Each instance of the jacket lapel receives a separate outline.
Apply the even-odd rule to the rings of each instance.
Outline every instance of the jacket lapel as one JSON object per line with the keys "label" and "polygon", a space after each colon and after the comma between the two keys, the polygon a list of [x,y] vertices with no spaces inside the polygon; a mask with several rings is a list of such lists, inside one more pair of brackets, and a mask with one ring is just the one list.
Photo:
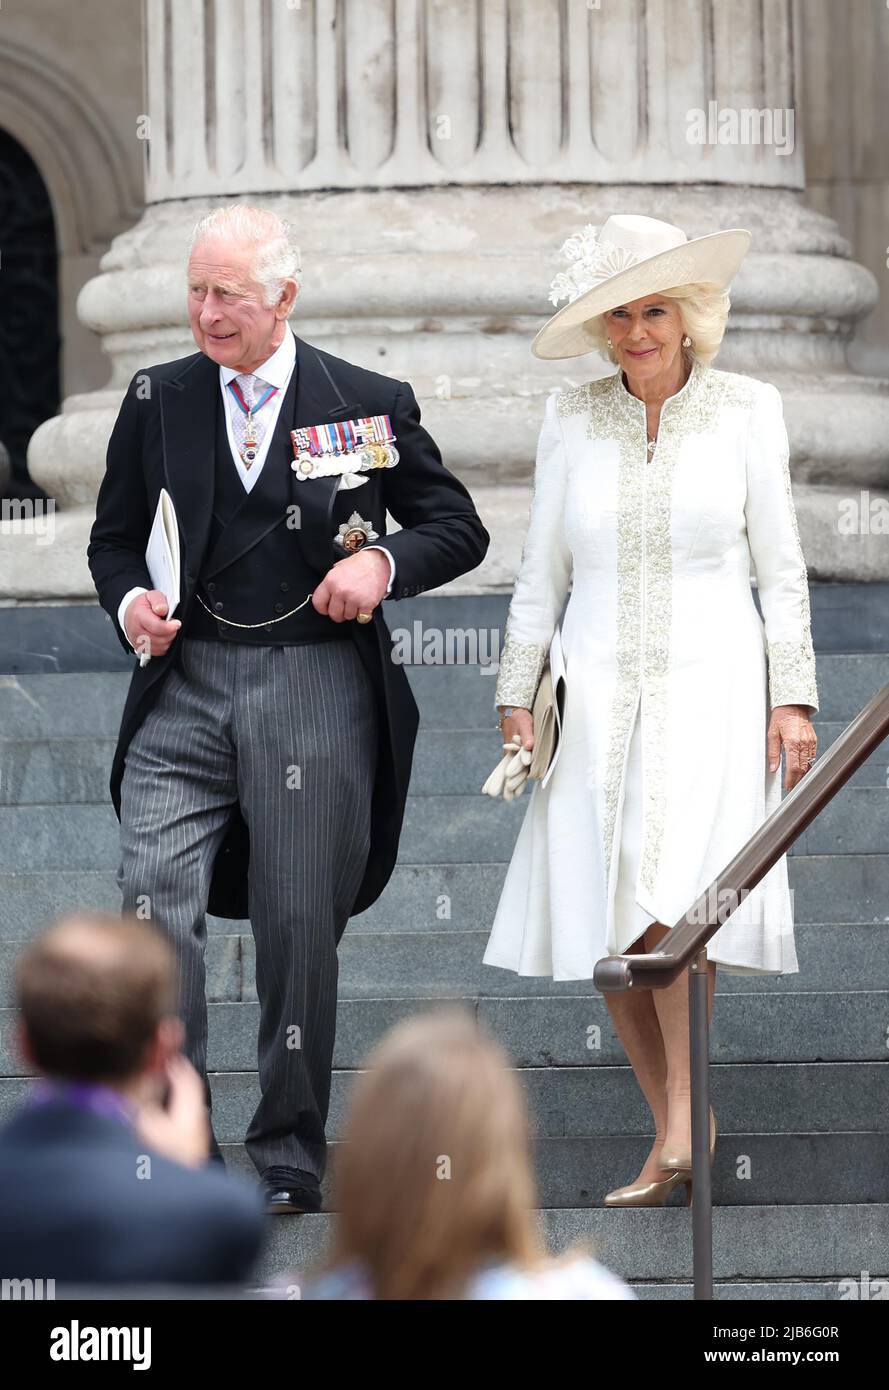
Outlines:
{"label": "jacket lapel", "polygon": [[214,487],[215,411],[219,389],[218,367],[203,354],[196,354],[176,379],[160,383],[160,410],[165,483],[173,501],[180,529],[184,554],[182,570],[187,582],[197,576],[208,539]]}

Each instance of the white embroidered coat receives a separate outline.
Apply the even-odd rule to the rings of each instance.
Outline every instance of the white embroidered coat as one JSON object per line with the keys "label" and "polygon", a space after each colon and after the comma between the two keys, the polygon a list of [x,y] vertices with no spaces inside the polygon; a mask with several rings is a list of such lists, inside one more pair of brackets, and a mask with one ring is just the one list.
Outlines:
{"label": "white embroidered coat", "polygon": [[[799,704],[818,709],[807,581],[791,493],[787,438],[779,392],[770,384],[695,364],[684,387],[662,406],[656,449],[648,461],[645,404],[626,390],[621,373],[550,397],[539,441],[529,528],[509,613],[494,704],[531,705],[552,633],[574,576],[562,630],[568,688],[562,752],[546,789],[534,782],[483,960],[524,974],[586,980],[602,955],[627,949],[614,910],[628,747],[638,715],[641,730],[642,810],[636,900],[653,918],[672,925],[781,801],[781,770],[768,772],[766,746],[768,705]],[[797,970],[786,862],[783,858],[710,940],[708,956],[734,973],[783,973]],[[749,587],[754,574],[765,623],[758,616]]]}

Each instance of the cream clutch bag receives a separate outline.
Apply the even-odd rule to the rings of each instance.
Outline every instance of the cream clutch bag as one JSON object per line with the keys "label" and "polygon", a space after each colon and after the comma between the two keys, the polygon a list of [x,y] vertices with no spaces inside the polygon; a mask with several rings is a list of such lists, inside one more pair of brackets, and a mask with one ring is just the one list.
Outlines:
{"label": "cream clutch bag", "polygon": [[560,751],[562,722],[566,689],[565,665],[561,645],[559,628],[557,626],[551,643],[549,655],[543,669],[532,709],[534,744],[528,775],[545,786],[552,774]]}

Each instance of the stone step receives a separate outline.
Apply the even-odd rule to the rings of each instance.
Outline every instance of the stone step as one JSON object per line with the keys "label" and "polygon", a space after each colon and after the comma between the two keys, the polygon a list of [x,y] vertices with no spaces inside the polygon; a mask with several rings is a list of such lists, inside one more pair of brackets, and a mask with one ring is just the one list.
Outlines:
{"label": "stone step", "polygon": [[[218,933],[209,938],[205,955],[208,1000],[214,1003],[236,1003],[246,1000],[250,1002],[256,999],[254,957],[252,937]],[[20,939],[0,941],[0,1016],[5,1015],[14,1003],[14,976],[17,959],[25,943]],[[0,1058],[4,1054],[0,1038]]]}
{"label": "stone step", "polygon": [[[5,738],[34,738],[84,735],[84,730],[97,737],[116,737],[129,679],[129,672],[71,672],[46,674],[0,675],[0,728]],[[495,731],[494,697],[496,678],[492,668],[468,665],[414,666],[405,668],[419,706],[422,725],[431,730],[475,729]],[[823,721],[848,723],[889,680],[889,653],[818,654],[817,665],[820,704],[819,717]]]}
{"label": "stone step", "polygon": [[[786,1281],[713,1281],[713,1300],[748,1302],[822,1301],[841,1300],[849,1297],[846,1286],[839,1279],[831,1282],[812,1280]],[[640,1301],[694,1301],[694,1285],[689,1282],[664,1281],[659,1283],[647,1283],[640,1281],[628,1280]],[[862,1298],[875,1297],[882,1288],[882,1281],[875,1280],[866,1284],[866,1290],[858,1295]]]}
{"label": "stone step", "polygon": [[[595,996],[591,981],[555,981],[540,977],[526,977],[482,963],[489,930],[399,933],[389,932],[358,932],[350,925],[340,945],[339,997],[393,997],[400,992],[410,992],[415,998],[444,992],[486,996]],[[883,924],[865,924],[837,926],[800,924],[794,930],[800,969],[796,975],[754,977],[717,972],[716,994],[739,993],[773,994],[802,991],[889,990],[889,932]],[[241,953],[245,988],[253,989],[254,939],[244,936]]]}
{"label": "stone step", "polygon": [[[830,1062],[884,1061],[889,1023],[889,991],[851,993],[731,994],[720,997],[711,1035],[711,1060],[736,1064],[768,1062]],[[625,1062],[625,1054],[612,1028],[604,998],[484,998],[463,1001],[521,1068],[611,1066]],[[394,1021],[426,1011],[427,999],[387,998],[379,999],[341,999],[338,1006],[338,1032],[333,1065],[345,1069],[357,1068]],[[214,1071],[236,1073],[255,1069],[260,1005],[241,1001],[209,1005],[208,1064]],[[14,1011],[8,1007],[0,1009],[0,1075],[16,1075],[19,1067],[12,1048]]]}
{"label": "stone step", "polygon": [[[523,976],[482,963],[489,931],[426,931],[373,933],[348,930],[339,947],[339,999],[531,997],[597,997],[591,980],[551,980],[536,976]],[[866,923],[842,927],[796,926],[796,947],[800,962],[800,973],[781,976],[741,976],[717,972],[717,994],[810,994],[815,991],[889,990],[889,953],[885,927]],[[215,1004],[232,1004],[240,999],[256,999],[256,948],[251,934],[226,934],[219,932],[208,935],[206,956],[207,998]],[[24,937],[0,942],[0,1005],[13,1005],[13,969]]]}
{"label": "stone step", "polygon": [[[52,605],[17,604],[0,610],[0,672],[58,673],[88,671],[130,671],[132,663],[116,637],[111,620],[96,603]],[[819,655],[830,653],[877,653],[889,651],[889,583],[824,583],[812,581],[809,586],[814,646]],[[384,615],[389,629],[405,628],[411,632],[418,621],[422,629],[447,630],[479,628],[485,632],[504,631],[510,598],[509,593],[457,594],[447,589],[402,600],[384,602]]]}
{"label": "stone step", "polygon": [[[782,1205],[844,1203],[889,1203],[889,1135],[882,1133],[807,1133],[775,1135],[745,1133],[718,1136],[713,1172],[713,1201],[716,1206]],[[652,1137],[605,1136],[600,1137],[538,1138],[535,1147],[538,1205],[543,1208],[601,1207],[605,1193],[635,1179],[651,1149]],[[222,1147],[229,1170],[258,1182],[259,1176],[243,1145],[227,1144]],[[323,1185],[325,1211],[334,1211],[333,1173],[341,1143],[331,1145],[327,1173]],[[671,1194],[670,1205],[682,1205],[682,1192]]]}
{"label": "stone step", "polygon": [[[482,962],[488,935],[487,930],[397,933],[357,932],[349,928],[340,944],[338,990],[340,999],[468,997],[597,997],[591,980],[555,981],[542,977],[524,977]],[[870,924],[846,925],[842,927],[804,924],[795,929],[800,972],[781,976],[740,976],[718,971],[716,995],[742,993],[772,995],[826,991],[889,990],[889,956],[885,926]],[[242,934],[210,933],[205,957],[208,999],[213,1003],[255,999],[255,946],[248,924]],[[0,1005],[12,1003],[12,971],[25,937],[0,941]]]}
{"label": "stone step", "polygon": [[[0,738],[0,806],[42,804],[105,804],[108,800],[108,783],[116,739],[72,736],[25,739]],[[496,762],[501,748],[495,730],[464,730],[444,748],[439,734],[422,728],[416,741],[410,791],[416,795],[477,795],[486,776]],[[853,777],[850,786],[886,789],[889,752],[880,746]],[[845,727],[841,722],[816,723],[820,751],[824,753]]]}
{"label": "stone step", "polygon": [[[850,1205],[724,1206],[713,1209],[714,1279],[737,1286],[767,1280],[793,1288],[806,1279],[828,1288],[844,1280],[861,1280],[866,1270],[870,1278],[885,1277],[889,1244],[889,1204],[859,1204]],[[649,1282],[688,1283],[692,1273],[691,1212],[687,1209],[616,1210],[599,1208],[544,1209],[538,1218],[548,1246],[559,1253],[580,1242],[595,1251],[596,1258],[615,1273],[644,1285]],[[269,1218],[267,1244],[256,1276],[260,1281],[285,1279],[289,1271],[307,1270],[325,1253],[332,1234],[334,1217],[321,1214],[298,1218]]]}
{"label": "stone step", "polygon": [[[109,800],[108,784],[116,739],[68,736],[59,738],[12,739],[0,737],[0,805],[9,806],[45,803],[78,804],[103,804]],[[465,730],[444,749],[439,734],[421,729],[415,747],[410,790],[416,794],[453,794],[476,795],[501,753],[498,735],[493,727],[489,730]],[[882,773],[880,766],[873,777]]]}
{"label": "stone step", "polygon": [[[872,1132],[886,1125],[889,1114],[889,1069],[884,1062],[777,1062],[766,1064],[717,1064],[712,1067],[712,1095],[721,1133],[791,1133]],[[527,1068],[519,1072],[527,1091],[537,1133],[564,1137],[597,1134],[644,1135],[650,1133],[650,1113],[628,1065],[600,1065]],[[211,1072],[215,1134],[220,1143],[241,1143],[260,1098],[256,1073]],[[341,1138],[348,1095],[356,1071],[333,1071],[327,1139]],[[23,1077],[0,1078],[0,1122],[12,1112],[27,1092],[29,1082]],[[392,1008],[392,1023],[400,1016],[396,1008]]]}
{"label": "stone step", "polygon": [[[412,933],[478,930],[481,923],[487,929],[493,920],[506,871],[505,863],[452,865],[397,865],[385,892],[371,908],[350,920],[348,933]],[[795,921],[802,924],[889,923],[889,853],[873,855],[793,855],[789,861],[790,882],[794,893]],[[115,913],[120,911],[120,896],[112,870],[0,872],[0,937],[24,938],[58,912],[90,907]],[[209,933],[249,932],[249,924],[209,917]]]}
{"label": "stone step", "polygon": [[[509,859],[529,801],[525,796],[510,804],[481,796],[408,796],[398,855],[400,864],[502,863]],[[40,805],[0,807],[0,872],[32,872],[49,868],[67,871],[116,868],[118,860],[118,825],[111,805]],[[883,854],[888,846],[884,818],[886,791],[875,788],[846,788],[832,801],[792,847],[791,854]]]}

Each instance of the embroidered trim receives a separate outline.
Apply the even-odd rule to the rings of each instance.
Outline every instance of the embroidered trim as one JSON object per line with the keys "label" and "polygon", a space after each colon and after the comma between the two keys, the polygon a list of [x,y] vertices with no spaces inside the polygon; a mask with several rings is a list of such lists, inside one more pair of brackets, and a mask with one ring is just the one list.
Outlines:
{"label": "embroidered trim", "polygon": [[[673,474],[680,448],[690,435],[710,432],[720,408],[736,405],[750,409],[756,389],[750,380],[736,374],[718,373],[695,362],[685,388],[663,404],[657,444],[651,464],[640,463],[635,472],[643,489],[644,567],[644,593],[643,674],[644,686],[643,757],[646,781],[643,814],[643,837],[640,876],[649,893],[654,891],[665,829],[667,796],[666,779],[667,718],[673,588],[673,558],[671,528]],[[639,412],[640,428],[644,428],[644,404]]]}
{"label": "embroidered trim", "polygon": [[620,373],[566,393],[558,400],[561,414],[589,413],[587,435],[590,440],[615,439],[619,449],[617,492],[617,661],[603,789],[604,812],[603,829],[607,884],[615,874],[619,849],[615,833],[627,751],[640,694],[643,700],[643,760],[645,781],[640,876],[649,892],[654,888],[662,848],[666,811],[667,681],[669,669],[673,579],[671,520],[673,471],[680,447],[690,434],[710,430],[717,410],[732,403],[750,407],[755,386],[748,378],[715,371],[695,362],[685,386],[663,404],[655,455],[648,461],[645,405],[624,387]]}
{"label": "embroidered trim", "polygon": [[563,416],[577,415],[581,414],[589,408],[591,395],[594,387],[599,386],[597,381],[566,389],[560,392],[556,399],[556,405],[558,413]]}
{"label": "embroidered trim", "polygon": [[779,641],[768,644],[768,659],[770,704],[773,709],[779,705],[809,705],[817,709],[817,693],[815,659],[810,635],[795,641]]}
{"label": "embroidered trim", "polygon": [[647,467],[647,439],[644,404],[639,413],[619,401],[618,390],[626,394],[619,375],[589,386],[590,417],[587,427],[588,438],[616,437],[619,449],[617,488],[617,602],[616,675],[603,785],[604,818],[603,831],[607,886],[617,868],[619,845],[615,843],[615,830],[626,756],[641,686],[641,663],[643,584],[643,467]]}
{"label": "embroidered trim", "polygon": [[542,645],[520,643],[507,636],[500,656],[499,671],[494,700],[495,706],[508,705],[531,709],[545,662],[548,649]]}

